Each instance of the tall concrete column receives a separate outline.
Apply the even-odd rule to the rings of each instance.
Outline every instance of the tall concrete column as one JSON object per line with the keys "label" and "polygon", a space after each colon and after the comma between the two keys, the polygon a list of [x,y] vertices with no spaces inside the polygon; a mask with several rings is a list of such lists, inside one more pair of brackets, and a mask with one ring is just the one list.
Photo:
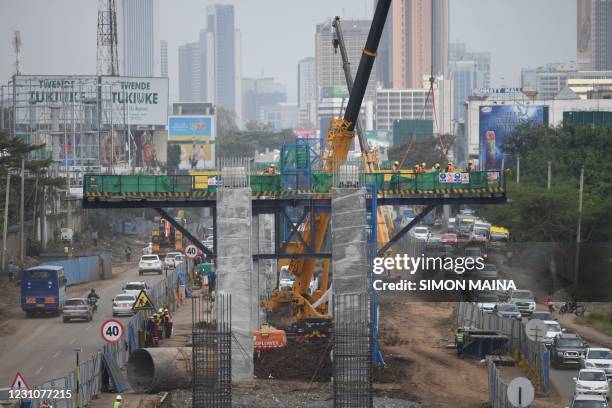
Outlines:
{"label": "tall concrete column", "polygon": [[[262,323],[266,323],[266,315],[265,311],[259,307],[260,302],[268,299],[271,292],[275,285],[276,269],[277,260],[273,259],[253,260],[253,268],[254,272],[252,282],[254,290],[252,292],[253,316],[252,321],[254,325],[254,330],[260,327]],[[266,254],[274,252],[274,216],[270,214],[261,214],[252,217],[253,250],[254,254]]]}
{"label": "tall concrete column", "polygon": [[252,280],[253,274],[252,251],[252,239],[251,192],[250,187],[241,187],[233,188],[229,183],[218,189],[217,198],[217,291],[231,293],[231,316],[232,330],[235,337],[232,343],[232,382],[253,379],[253,369],[252,358],[253,354],[252,323],[253,310],[252,299]]}

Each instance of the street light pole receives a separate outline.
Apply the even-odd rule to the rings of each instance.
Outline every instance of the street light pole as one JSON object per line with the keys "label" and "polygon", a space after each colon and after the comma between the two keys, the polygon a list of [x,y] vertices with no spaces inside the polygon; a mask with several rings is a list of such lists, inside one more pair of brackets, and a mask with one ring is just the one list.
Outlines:
{"label": "street light pole", "polygon": [[580,178],[579,201],[578,216],[578,220],[576,242],[575,258],[574,267],[574,283],[578,285],[579,273],[579,257],[580,253],[581,231],[581,223],[583,204],[584,173],[584,164],[581,169]]}
{"label": "street light pole", "polygon": [[547,164],[548,168],[547,179],[547,189],[550,189],[551,187],[551,161],[548,161]]}
{"label": "street light pole", "polygon": [[75,403],[76,408],[80,408],[80,371],[79,354],[81,350],[81,348],[74,348],[76,349],[72,349],[76,352],[76,373],[75,371],[76,377],[76,391],[75,395],[76,399],[76,405]]}

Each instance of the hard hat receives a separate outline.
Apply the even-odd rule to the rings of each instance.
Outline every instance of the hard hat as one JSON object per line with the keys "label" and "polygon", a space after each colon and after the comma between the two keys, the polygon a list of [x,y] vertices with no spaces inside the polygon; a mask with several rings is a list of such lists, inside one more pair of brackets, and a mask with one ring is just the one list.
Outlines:
{"label": "hard hat", "polygon": [[436,162],[435,167],[440,167],[440,165],[441,164],[437,163]]}
{"label": "hard hat", "polygon": [[122,396],[121,395],[117,395],[116,398],[116,400],[122,400]]}
{"label": "hard hat", "polygon": [[159,308],[158,313],[163,313],[163,308]]}
{"label": "hard hat", "polygon": [[270,167],[275,168],[275,165],[274,164],[270,164]]}
{"label": "hard hat", "polygon": [[468,164],[472,164],[473,163],[471,159],[470,161],[469,159]]}
{"label": "hard hat", "polygon": [[166,308],[164,308],[164,313],[166,313],[170,311]]}
{"label": "hard hat", "polygon": [[398,161],[394,161],[394,165],[399,165],[399,162]]}
{"label": "hard hat", "polygon": [[426,165],[425,161],[424,163],[423,161],[422,166],[425,167]]}

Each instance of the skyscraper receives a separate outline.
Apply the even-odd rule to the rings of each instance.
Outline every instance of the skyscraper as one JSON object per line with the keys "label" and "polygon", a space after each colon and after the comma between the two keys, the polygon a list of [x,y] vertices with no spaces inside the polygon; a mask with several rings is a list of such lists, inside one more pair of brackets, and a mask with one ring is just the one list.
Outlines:
{"label": "skyscraper", "polygon": [[214,81],[215,77],[214,66],[214,46],[212,33],[206,30],[201,30],[199,42],[189,43],[179,47],[179,96],[180,102],[214,102],[215,98],[215,90]]}
{"label": "skyscraper", "polygon": [[583,70],[612,70],[612,1],[608,0],[577,0],[577,54],[579,66]]}
{"label": "skyscraper", "polygon": [[297,94],[298,100],[299,118],[300,124],[306,124],[310,122],[314,123],[314,118],[309,118],[309,106],[314,103],[316,95],[315,59],[312,57],[308,57],[298,61],[298,90]]}
{"label": "skyscraper", "polygon": [[160,76],[163,77],[168,77],[168,45],[167,41],[161,39],[160,44]]}
{"label": "skyscraper", "polygon": [[120,38],[122,43],[123,52],[120,61],[123,65],[122,75],[129,76],[150,77],[154,75],[155,57],[155,38],[156,34],[155,23],[155,0],[123,0],[120,11],[121,15],[121,26],[122,30]]}
{"label": "skyscraper", "polygon": [[422,86],[423,77],[444,75],[448,74],[449,7],[448,0],[394,0],[390,12],[380,45],[381,59],[377,64],[381,70],[380,81],[385,87],[391,86],[396,89],[418,88]]}
{"label": "skyscraper", "polygon": [[207,30],[213,34],[214,46],[215,96],[215,101],[217,105],[221,106],[234,111],[236,110],[236,37],[233,5],[229,5],[216,4],[207,7]]}
{"label": "skyscraper", "polygon": [[490,86],[490,66],[491,60],[490,53],[486,52],[468,52],[464,43],[454,43],[449,45],[449,76],[452,81],[453,93],[452,91],[453,107],[452,120],[458,121],[464,118],[465,114],[464,104],[476,89],[487,88]]}

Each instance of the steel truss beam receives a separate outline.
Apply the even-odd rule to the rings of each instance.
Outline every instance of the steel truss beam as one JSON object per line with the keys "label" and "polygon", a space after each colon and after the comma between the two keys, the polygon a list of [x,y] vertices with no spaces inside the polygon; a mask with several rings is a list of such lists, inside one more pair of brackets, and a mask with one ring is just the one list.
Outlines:
{"label": "steel truss beam", "polygon": [[410,229],[416,225],[430,212],[435,208],[435,204],[429,204],[415,218],[404,227],[394,236],[382,247],[378,250],[377,255],[379,257],[383,256],[386,251],[392,246],[400,240]]}
{"label": "steel truss beam", "polygon": [[157,207],[153,209],[163,218],[169,222],[177,229],[190,241],[197,247],[205,254],[207,258],[214,258],[215,254],[190,233],[190,232],[179,223],[167,212],[162,208]]}

